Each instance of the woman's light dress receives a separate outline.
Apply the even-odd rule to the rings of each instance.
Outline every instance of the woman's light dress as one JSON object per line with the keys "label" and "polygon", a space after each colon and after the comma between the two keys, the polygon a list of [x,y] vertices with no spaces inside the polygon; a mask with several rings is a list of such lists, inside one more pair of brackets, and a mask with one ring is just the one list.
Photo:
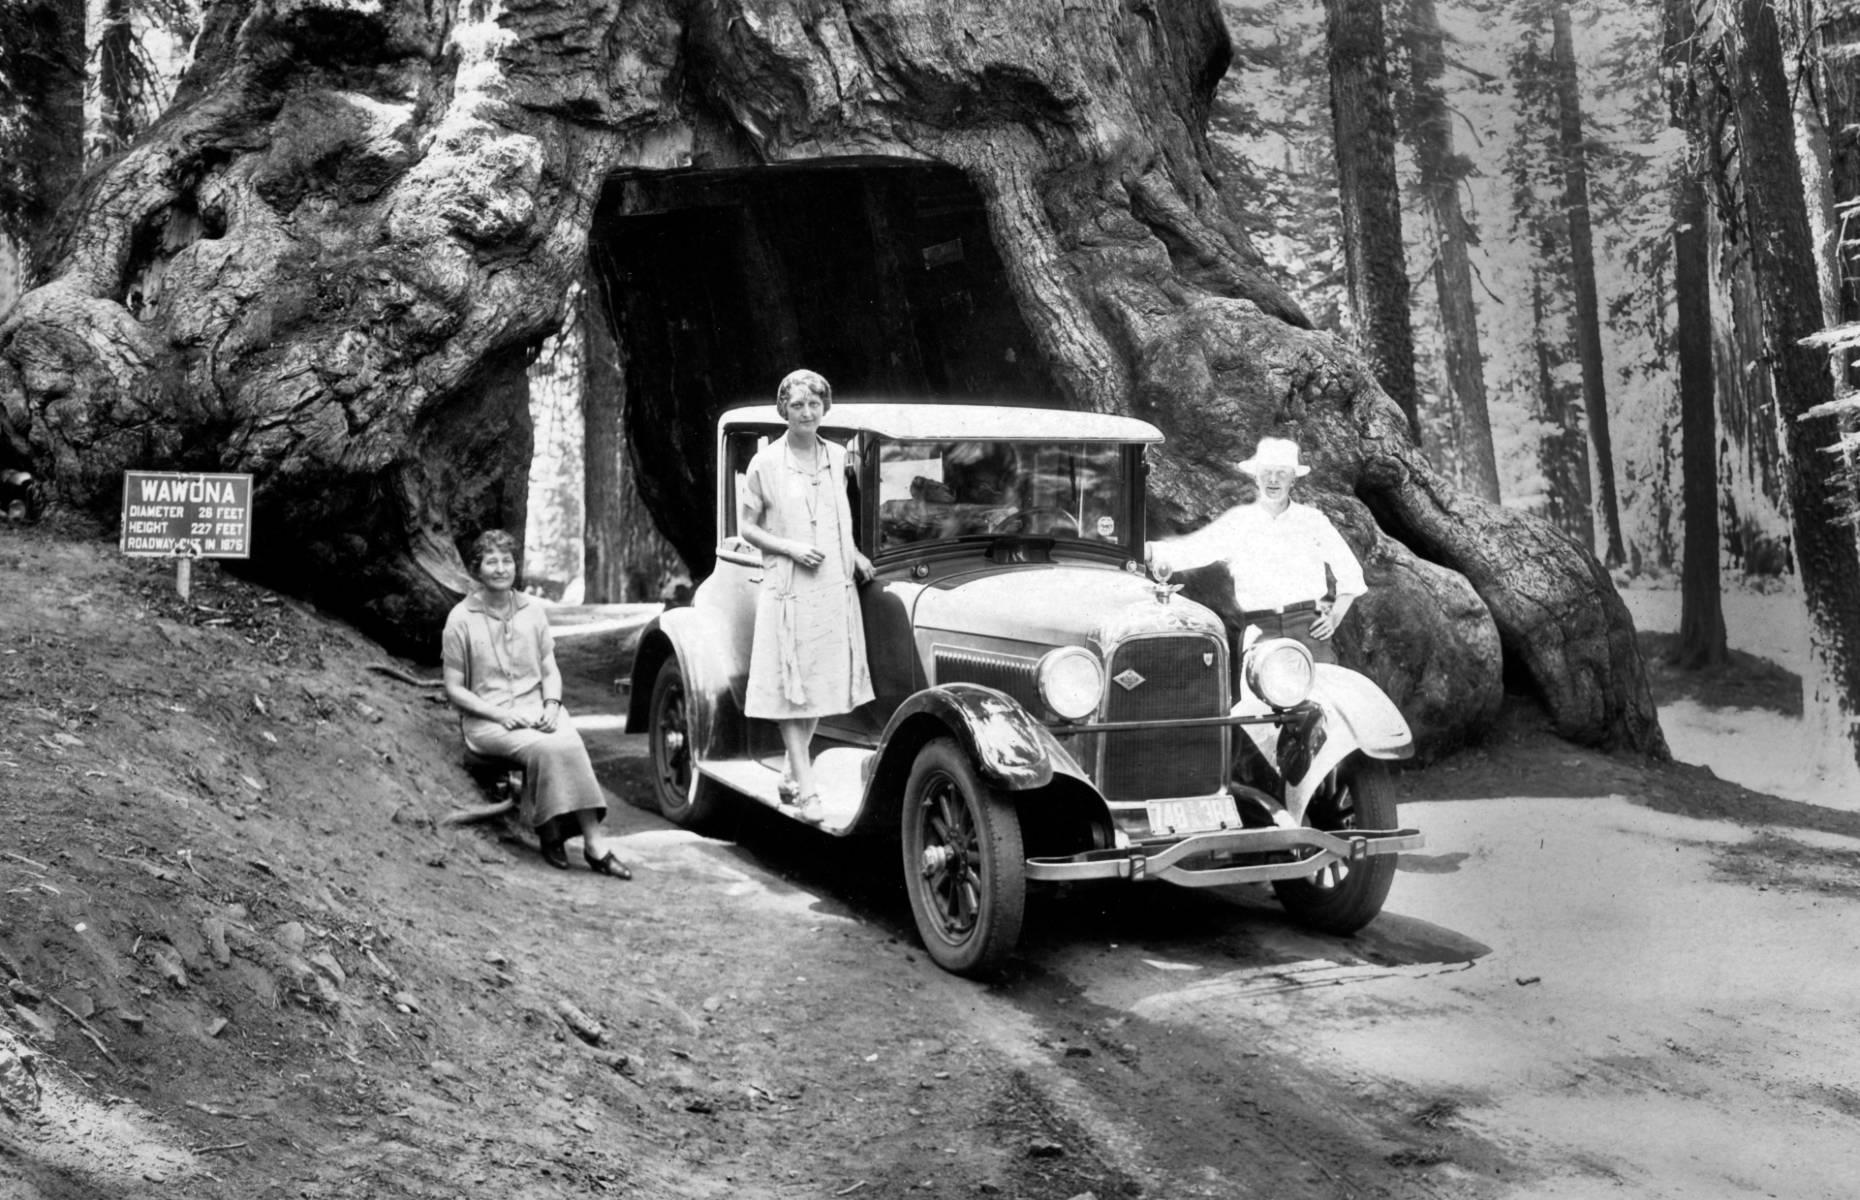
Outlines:
{"label": "woman's light dress", "polygon": [[[532,722],[543,717],[543,663],[553,657],[553,638],[543,606],[527,595],[512,592],[513,606],[508,618],[500,618],[486,609],[481,592],[473,592],[450,611],[441,647],[446,665],[461,668],[467,688],[487,702]],[[481,755],[515,761],[523,766],[525,786],[521,802],[521,818],[533,828],[584,809],[593,809],[597,821],[606,813],[605,797],[584,744],[566,708],[560,708],[556,729],[550,734],[534,728],[507,729],[498,721],[461,713],[461,730],[468,748]]]}
{"label": "woman's light dress", "polygon": [[752,458],[744,483],[743,514],[776,538],[817,546],[825,557],[812,571],[786,556],[766,553],[762,587],[758,597],[745,707],[748,717],[778,720],[846,713],[873,698],[856,582],[852,518],[845,486],[845,449],[821,438],[811,454],[798,454],[779,436]]}

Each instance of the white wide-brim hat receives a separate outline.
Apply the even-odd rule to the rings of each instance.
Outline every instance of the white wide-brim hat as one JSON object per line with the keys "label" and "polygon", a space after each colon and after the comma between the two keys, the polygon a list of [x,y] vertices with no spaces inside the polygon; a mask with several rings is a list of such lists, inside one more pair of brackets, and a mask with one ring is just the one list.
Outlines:
{"label": "white wide-brim hat", "polygon": [[1300,462],[1298,445],[1290,439],[1266,437],[1260,439],[1253,457],[1239,463],[1238,468],[1245,473],[1257,477],[1261,470],[1269,468],[1290,468],[1295,470],[1296,476],[1302,477],[1308,474],[1312,468]]}

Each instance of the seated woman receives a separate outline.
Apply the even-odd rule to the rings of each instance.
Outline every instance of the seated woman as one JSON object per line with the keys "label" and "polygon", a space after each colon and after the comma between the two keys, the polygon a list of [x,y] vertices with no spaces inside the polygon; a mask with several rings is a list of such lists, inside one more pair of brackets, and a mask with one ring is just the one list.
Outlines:
{"label": "seated woman", "polygon": [[568,869],[565,841],[579,831],[590,869],[627,880],[632,874],[607,843],[601,824],[607,807],[585,747],[561,701],[562,684],[546,614],[540,604],[515,590],[517,540],[504,530],[490,530],[475,541],[469,566],[481,586],[452,609],[443,634],[443,674],[447,697],[458,710],[465,743],[476,754],[518,762],[525,772],[520,815],[536,831],[545,860],[556,869]]}

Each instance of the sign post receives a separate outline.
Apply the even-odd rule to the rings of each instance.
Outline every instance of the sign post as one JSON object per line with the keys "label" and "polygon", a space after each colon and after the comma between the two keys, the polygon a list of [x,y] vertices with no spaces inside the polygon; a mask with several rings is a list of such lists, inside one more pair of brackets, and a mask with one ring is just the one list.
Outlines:
{"label": "sign post", "polygon": [[130,557],[172,557],[176,564],[176,590],[184,600],[190,598],[192,561],[197,558],[249,558],[252,528],[252,476],[248,474],[208,474],[126,471],[119,548]]}

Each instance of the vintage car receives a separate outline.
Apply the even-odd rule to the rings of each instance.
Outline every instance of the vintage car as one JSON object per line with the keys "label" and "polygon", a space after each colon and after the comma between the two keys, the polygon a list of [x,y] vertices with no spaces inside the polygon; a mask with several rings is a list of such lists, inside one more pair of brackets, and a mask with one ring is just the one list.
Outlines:
{"label": "vintage car", "polygon": [[[978,974],[998,965],[1018,941],[1029,885],[1100,880],[1199,887],[1271,882],[1291,915],[1323,931],[1351,933],[1378,915],[1392,881],[1397,852],[1421,845],[1420,834],[1399,828],[1383,762],[1412,752],[1401,714],[1365,676],[1313,660],[1295,640],[1258,641],[1230,668],[1230,635],[1218,616],[1145,567],[1145,450],[1163,437],[1144,421],[1104,414],[992,406],[836,403],[821,432],[848,447],[846,480],[858,541],[877,569],[860,592],[875,701],[821,724],[815,746],[825,833],[895,839],[916,924],[931,958],[953,973]],[[725,411],[717,426],[716,565],[687,606],[663,612],[645,631],[634,663],[628,728],[647,730],[660,810],[675,823],[702,827],[734,793],[801,819],[779,793],[784,754],[773,722],[747,719],[742,711],[763,556],[737,534],[738,488],[754,452],[786,430],[771,405]]]}

